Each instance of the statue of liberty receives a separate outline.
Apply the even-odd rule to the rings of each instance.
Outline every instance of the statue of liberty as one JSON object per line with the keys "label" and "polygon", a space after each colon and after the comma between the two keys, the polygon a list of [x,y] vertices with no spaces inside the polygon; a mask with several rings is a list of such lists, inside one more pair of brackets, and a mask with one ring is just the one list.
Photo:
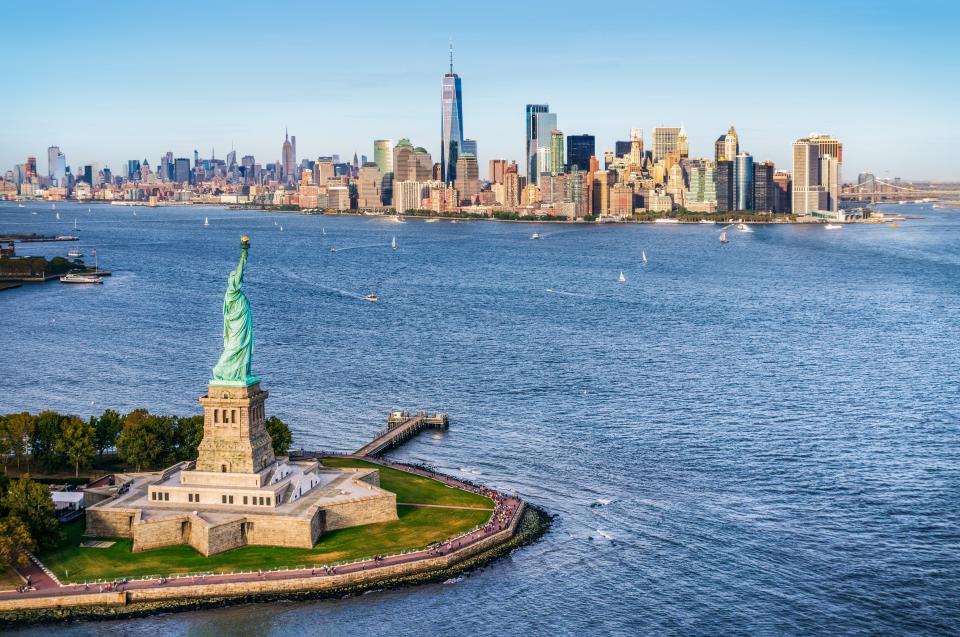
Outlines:
{"label": "statue of liberty", "polygon": [[230,273],[223,304],[224,327],[223,332],[224,346],[222,355],[213,370],[213,378],[209,384],[239,386],[248,386],[260,381],[259,378],[251,374],[251,364],[254,345],[252,318],[249,303],[244,293],[242,285],[249,247],[249,238],[244,235],[241,239],[241,255],[237,267]]}

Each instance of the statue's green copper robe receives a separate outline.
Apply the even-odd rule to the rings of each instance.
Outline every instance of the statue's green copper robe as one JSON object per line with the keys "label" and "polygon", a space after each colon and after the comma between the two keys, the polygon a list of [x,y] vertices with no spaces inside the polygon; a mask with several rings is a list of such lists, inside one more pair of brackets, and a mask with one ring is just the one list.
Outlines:
{"label": "statue's green copper robe", "polygon": [[247,385],[257,382],[257,378],[251,375],[251,364],[254,345],[253,327],[250,306],[242,287],[245,268],[247,260],[248,245],[243,244],[238,265],[230,274],[223,304],[224,328],[223,334],[224,344],[223,352],[213,371],[212,384],[220,383],[234,385]]}

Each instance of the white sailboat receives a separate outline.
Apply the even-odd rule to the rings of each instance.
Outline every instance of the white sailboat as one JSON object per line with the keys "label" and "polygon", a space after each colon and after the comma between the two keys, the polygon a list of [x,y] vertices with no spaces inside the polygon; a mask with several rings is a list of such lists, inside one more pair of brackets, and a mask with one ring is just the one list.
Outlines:
{"label": "white sailboat", "polygon": [[648,261],[645,251],[642,251],[642,261],[644,265],[646,265]]}
{"label": "white sailboat", "polygon": [[391,244],[391,246],[392,250],[396,251],[397,249],[397,243],[395,235],[392,239]]}
{"label": "white sailboat", "polygon": [[74,230],[75,231],[79,231],[77,220],[75,217]]}
{"label": "white sailboat", "polygon": [[322,228],[322,236],[326,236],[325,228]]}
{"label": "white sailboat", "polygon": [[208,227],[209,225],[209,221],[208,217],[205,217],[204,220],[203,225],[204,227]]}
{"label": "white sailboat", "polygon": [[621,284],[625,283],[626,279],[623,272],[621,271],[618,278],[617,282]]}
{"label": "white sailboat", "polygon": [[727,235],[725,230],[720,232],[719,239],[721,244],[725,244],[730,242],[727,238]]}
{"label": "white sailboat", "polygon": [[55,215],[55,218],[58,220],[60,220],[60,214],[58,211]]}
{"label": "white sailboat", "polygon": [[279,226],[279,229],[282,233],[284,230],[283,226],[281,223]]}

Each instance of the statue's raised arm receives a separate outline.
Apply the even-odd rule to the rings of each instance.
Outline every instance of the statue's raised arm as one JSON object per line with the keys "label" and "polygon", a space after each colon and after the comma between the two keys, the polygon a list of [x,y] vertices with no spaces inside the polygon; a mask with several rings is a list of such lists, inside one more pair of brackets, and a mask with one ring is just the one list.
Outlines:
{"label": "statue's raised arm", "polygon": [[260,381],[250,373],[254,343],[252,320],[249,303],[243,291],[243,281],[249,247],[249,240],[245,235],[241,240],[241,255],[237,266],[229,275],[227,288],[224,296],[223,311],[224,322],[223,333],[224,346],[222,355],[213,370],[212,384],[241,385],[245,386]]}

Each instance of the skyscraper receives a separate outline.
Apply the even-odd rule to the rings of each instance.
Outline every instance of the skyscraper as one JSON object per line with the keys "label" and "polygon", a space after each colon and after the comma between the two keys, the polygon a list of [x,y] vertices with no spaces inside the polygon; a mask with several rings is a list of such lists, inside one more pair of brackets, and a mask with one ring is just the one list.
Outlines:
{"label": "skyscraper", "polygon": [[764,161],[754,164],[754,193],[753,210],[760,212],[773,212],[775,209],[775,195],[773,178],[775,170],[773,161]]}
{"label": "skyscraper", "polygon": [[639,166],[642,164],[644,151],[643,142],[643,136],[642,129],[638,128],[632,128],[631,131],[630,149],[629,156],[629,163],[634,166]]}
{"label": "skyscraper", "polygon": [[393,142],[389,139],[374,140],[374,161],[382,174],[393,172]]}
{"label": "skyscraper", "polygon": [[551,131],[550,142],[551,161],[549,171],[553,175],[558,175],[564,173],[564,136],[562,131],[555,129]]}
{"label": "skyscraper", "polygon": [[589,171],[590,158],[595,155],[595,136],[586,134],[567,136],[567,166],[568,170],[573,170],[574,165],[582,171]]}
{"label": "skyscraper", "polygon": [[615,149],[614,151],[615,157],[624,157],[630,154],[631,147],[631,143],[628,139],[627,141],[615,141]]}
{"label": "skyscraper", "polygon": [[174,162],[174,181],[179,184],[190,181],[190,162],[189,158],[176,158]]}
{"label": "skyscraper", "polygon": [[477,157],[477,141],[472,139],[463,139],[461,146],[461,154],[466,153],[470,153]]}
{"label": "skyscraper", "polygon": [[507,168],[507,161],[504,159],[491,159],[489,162],[489,174],[488,178],[491,183],[503,183],[504,179],[504,175]]}
{"label": "skyscraper", "polygon": [[140,179],[141,161],[134,159],[128,160],[128,162],[126,178],[131,181],[135,181]]}
{"label": "skyscraper", "polygon": [[48,149],[48,176],[56,186],[63,186],[65,174],[65,157],[58,146],[50,146]]}
{"label": "skyscraper", "polygon": [[282,173],[280,176],[280,180],[285,183],[291,182],[295,180],[294,169],[295,162],[293,148],[287,131],[285,131],[285,140],[282,145],[281,154]]}
{"label": "skyscraper", "polygon": [[735,166],[736,194],[736,210],[740,211],[753,210],[753,197],[754,193],[753,182],[754,176],[753,159],[750,153],[742,152],[737,155]]}
{"label": "skyscraper", "polygon": [[480,187],[478,167],[476,157],[469,153],[465,153],[458,158],[457,175],[455,185],[460,201],[462,205],[472,205],[476,196],[479,192]]}
{"label": "skyscraper", "polygon": [[449,72],[444,75],[442,82],[442,119],[441,142],[441,172],[442,180],[446,183],[452,183],[456,178],[456,167],[463,141],[462,98],[461,80],[453,70],[453,52],[451,43],[450,50],[450,65]]}
{"label": "skyscraper", "polygon": [[729,160],[721,160],[715,162],[715,168],[714,175],[716,187],[716,199],[717,203],[716,210],[720,212],[735,210],[734,189],[734,162]]}
{"label": "skyscraper", "polygon": [[678,139],[682,129],[678,127],[657,127],[652,130],[653,144],[653,157],[654,161],[662,161],[668,154],[677,152],[678,148]]}
{"label": "skyscraper", "polygon": [[550,112],[548,104],[527,104],[525,110],[525,116],[526,134],[525,141],[526,175],[530,183],[536,183],[536,176],[538,172],[536,165],[536,143],[538,131],[537,126],[537,115]]}
{"label": "skyscraper", "polygon": [[838,140],[828,135],[813,134],[806,138],[798,139],[793,145],[792,213],[800,215],[821,211],[837,212],[839,208],[839,193],[841,177],[842,145]]}

